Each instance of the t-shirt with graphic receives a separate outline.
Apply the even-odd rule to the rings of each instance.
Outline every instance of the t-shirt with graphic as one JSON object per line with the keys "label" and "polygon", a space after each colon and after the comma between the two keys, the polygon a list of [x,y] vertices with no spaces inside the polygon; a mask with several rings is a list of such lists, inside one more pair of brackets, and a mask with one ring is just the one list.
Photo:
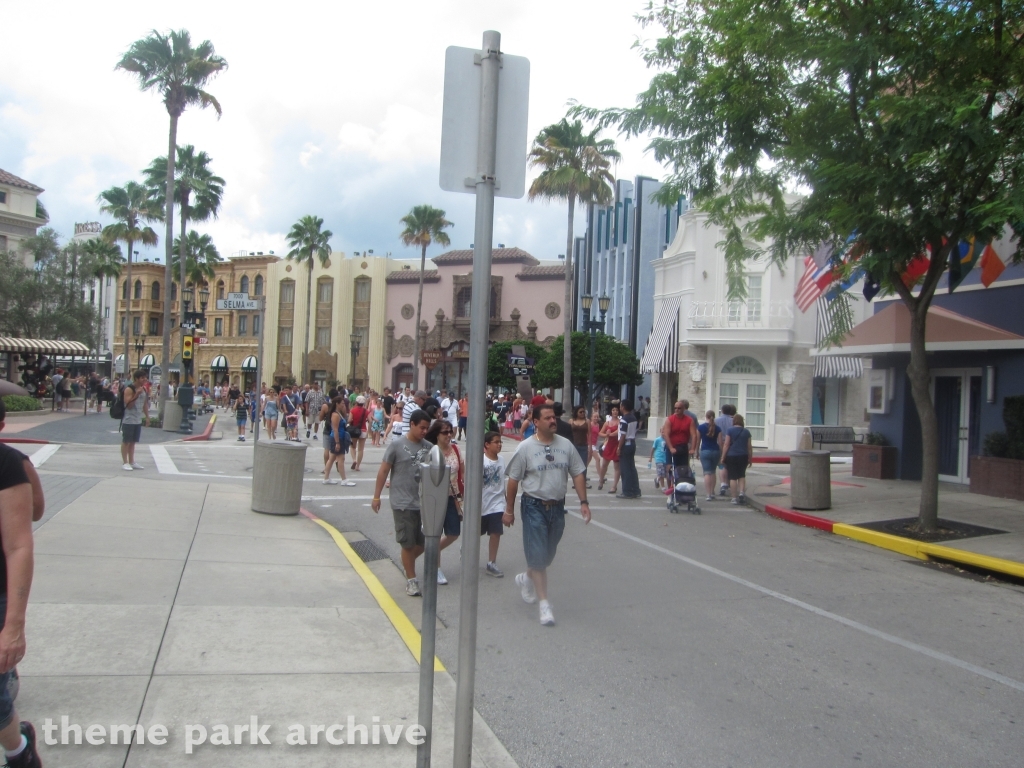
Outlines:
{"label": "t-shirt with graphic", "polygon": [[504,478],[506,466],[503,456],[499,455],[495,461],[484,455],[483,471],[482,515],[503,513],[505,509],[505,489]]}
{"label": "t-shirt with graphic", "polygon": [[426,441],[413,442],[403,436],[388,444],[382,461],[391,465],[389,501],[393,509],[420,510],[419,488],[419,463],[426,463],[432,444]]}
{"label": "t-shirt with graphic", "polygon": [[550,444],[544,444],[535,436],[522,440],[506,469],[506,476],[518,481],[524,494],[545,501],[559,501],[565,499],[568,476],[575,477],[583,473],[586,468],[584,463],[572,442],[556,434]]}

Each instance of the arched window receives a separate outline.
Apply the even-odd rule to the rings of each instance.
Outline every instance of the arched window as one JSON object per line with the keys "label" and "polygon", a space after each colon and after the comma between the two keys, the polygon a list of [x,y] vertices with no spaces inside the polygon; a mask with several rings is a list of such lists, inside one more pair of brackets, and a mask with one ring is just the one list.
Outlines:
{"label": "arched window", "polygon": [[243,276],[240,281],[239,288],[240,292],[247,294],[249,293],[249,280],[248,276]]}
{"label": "arched window", "polygon": [[134,284],[133,295],[133,299],[140,300],[142,299],[142,285],[141,280],[136,280]]}
{"label": "arched window", "polygon": [[257,275],[254,281],[254,295],[259,296],[263,295],[264,281],[262,275]]}
{"label": "arched window", "polygon": [[333,279],[329,278],[322,278],[317,282],[316,302],[323,304],[330,304],[333,300]]}
{"label": "arched window", "polygon": [[223,280],[219,280],[217,284],[217,294],[216,299],[225,299],[225,285]]}
{"label": "arched window", "polygon": [[471,287],[467,286],[460,289],[457,294],[455,311],[458,318],[471,318]]}
{"label": "arched window", "polygon": [[498,289],[495,285],[491,287],[489,315],[492,319],[497,318],[499,313]]}
{"label": "arched window", "polygon": [[160,284],[158,281],[154,281],[151,286],[151,300],[156,301],[160,301]]}
{"label": "arched window", "polygon": [[280,282],[280,294],[279,301],[280,305],[290,305],[294,304],[295,298],[295,281],[290,279],[285,279]]}
{"label": "arched window", "polygon": [[128,298],[128,285],[127,280],[122,283],[122,299],[127,300]]}
{"label": "arched window", "polygon": [[747,356],[737,356],[727,362],[722,369],[722,374],[743,374],[766,375],[766,372],[762,364],[754,358]]}
{"label": "arched window", "polygon": [[177,284],[172,282],[171,284],[170,299],[173,302],[177,300],[177,295],[178,291],[177,288]]}

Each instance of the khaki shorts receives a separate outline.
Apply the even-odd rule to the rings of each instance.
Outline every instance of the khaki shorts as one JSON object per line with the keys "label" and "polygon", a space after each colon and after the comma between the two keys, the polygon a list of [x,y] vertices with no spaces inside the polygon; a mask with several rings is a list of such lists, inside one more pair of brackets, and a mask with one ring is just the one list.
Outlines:
{"label": "khaki shorts", "polygon": [[393,509],[396,542],[404,549],[410,549],[417,545],[424,546],[425,538],[422,529],[422,523],[420,510],[402,509]]}

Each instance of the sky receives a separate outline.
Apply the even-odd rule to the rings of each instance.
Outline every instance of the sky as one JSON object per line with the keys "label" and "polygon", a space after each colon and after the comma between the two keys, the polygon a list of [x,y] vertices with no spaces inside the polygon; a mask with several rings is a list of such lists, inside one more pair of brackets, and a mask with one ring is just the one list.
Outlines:
{"label": "sky", "polygon": [[[455,0],[373,3],[347,1],[274,3],[204,2],[90,4],[63,0],[46,5],[0,0],[4,31],[4,66],[0,70],[0,167],[40,186],[52,226],[67,239],[78,221],[110,221],[98,212],[96,197],[103,189],[141,178],[141,170],[168,148],[168,115],[156,93],[142,92],[131,74],[113,69],[124,50],[151,30],[189,29],[194,44],[208,38],[230,67],[207,86],[223,107],[223,115],[191,108],[179,121],[178,145],[190,143],[212,156],[212,169],[227,181],[219,219],[194,227],[212,235],[223,257],[244,251],[287,252],[286,233],[299,218],[310,213],[323,218],[335,251],[416,256],[400,239],[400,219],[416,204],[429,204],[447,211],[452,247],[468,248],[473,240],[474,195],[442,192],[438,185],[445,47],[479,47],[484,29],[502,33],[502,50],[531,60],[529,136],[564,117],[570,98],[594,107],[630,106],[652,77],[633,44],[654,34],[634,20],[645,0],[599,0],[595,2]],[[543,260],[565,253],[566,204],[497,199],[493,242],[522,248]],[[628,141],[611,133],[623,155],[615,170],[619,178],[666,175],[640,138]],[[156,259],[163,251],[163,243],[141,255]],[[583,216],[577,215],[576,234],[584,234]]]}

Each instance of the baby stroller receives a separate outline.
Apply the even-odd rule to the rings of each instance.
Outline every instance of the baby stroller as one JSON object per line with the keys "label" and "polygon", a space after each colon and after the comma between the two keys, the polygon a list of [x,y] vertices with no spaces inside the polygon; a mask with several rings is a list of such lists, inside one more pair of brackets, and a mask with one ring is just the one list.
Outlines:
{"label": "baby stroller", "polygon": [[667,496],[667,508],[669,512],[677,514],[682,512],[685,504],[685,510],[693,514],[702,514],[696,499],[697,490],[696,480],[693,470],[688,464],[679,468],[678,472],[671,462],[667,467],[668,488],[664,491]]}

